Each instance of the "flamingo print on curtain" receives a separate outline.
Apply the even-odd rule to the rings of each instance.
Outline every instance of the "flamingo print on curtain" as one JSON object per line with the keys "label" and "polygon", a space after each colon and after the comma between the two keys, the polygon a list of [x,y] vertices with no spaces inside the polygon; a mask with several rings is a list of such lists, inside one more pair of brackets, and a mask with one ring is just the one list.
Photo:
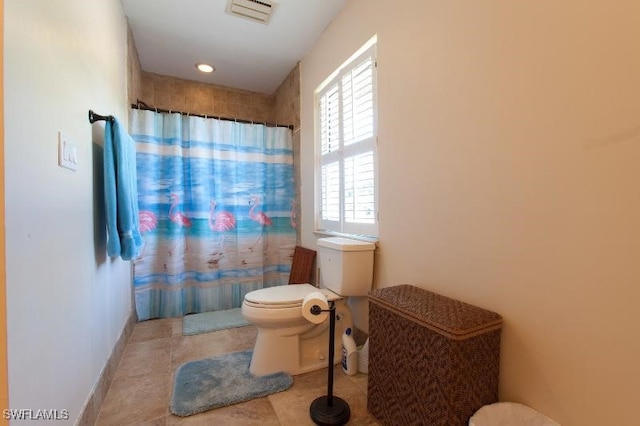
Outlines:
{"label": "flamingo print on curtain", "polygon": [[139,320],[181,316],[187,314],[240,307],[245,294],[255,289],[287,284],[296,239],[295,235],[293,161],[291,129],[167,113],[132,109],[130,119],[131,135],[136,143],[140,224],[144,245],[140,256],[134,261],[134,288],[136,309]]}

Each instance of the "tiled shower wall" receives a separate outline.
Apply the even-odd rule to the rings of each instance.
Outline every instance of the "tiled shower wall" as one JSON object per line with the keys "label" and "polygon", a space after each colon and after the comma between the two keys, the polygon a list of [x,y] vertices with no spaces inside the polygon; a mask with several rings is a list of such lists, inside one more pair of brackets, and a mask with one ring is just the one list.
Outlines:
{"label": "tiled shower wall", "polygon": [[[130,104],[134,104],[139,100],[151,107],[163,109],[259,122],[293,125],[294,169],[296,181],[295,185],[298,201],[300,197],[300,70],[299,63],[295,66],[273,94],[264,94],[176,78],[143,71],[141,67],[131,32],[129,30],[128,45],[128,79],[127,98]],[[296,207],[296,217],[301,218],[299,202]],[[300,242],[300,226],[297,230],[297,241]]]}
{"label": "tiled shower wall", "polygon": [[259,122],[272,122],[274,113],[274,101],[272,96],[263,94],[229,88],[198,82],[185,80],[146,72],[142,72],[142,81],[140,99],[148,105],[164,109],[231,118],[235,118]]}
{"label": "tiled shower wall", "polygon": [[[143,101],[146,105],[163,109],[230,118],[235,118],[249,121],[275,123],[286,125],[294,125],[294,129],[299,127],[299,68],[297,64],[282,83],[275,93],[270,95],[187,80],[141,71],[140,85],[136,99]],[[135,104],[135,99],[130,101]]]}
{"label": "tiled shower wall", "polygon": [[301,182],[300,155],[300,66],[299,62],[285,79],[273,95],[274,103],[273,111],[274,115],[273,119],[275,123],[288,123],[293,124],[294,171],[296,197],[297,203],[295,209],[297,220],[296,236],[298,244],[300,243],[300,227],[299,218],[301,218],[300,206]]}

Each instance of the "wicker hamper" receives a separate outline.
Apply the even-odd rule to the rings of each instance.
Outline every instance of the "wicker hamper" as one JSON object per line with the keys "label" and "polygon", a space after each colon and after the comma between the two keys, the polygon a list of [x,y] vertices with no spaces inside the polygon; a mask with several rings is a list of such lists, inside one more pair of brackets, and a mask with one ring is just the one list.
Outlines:
{"label": "wicker hamper", "polygon": [[482,406],[498,401],[498,383],[500,340],[502,320],[498,314],[406,284],[371,291],[369,295],[369,354],[368,411],[385,425],[440,425],[444,426],[467,425],[470,417]]}

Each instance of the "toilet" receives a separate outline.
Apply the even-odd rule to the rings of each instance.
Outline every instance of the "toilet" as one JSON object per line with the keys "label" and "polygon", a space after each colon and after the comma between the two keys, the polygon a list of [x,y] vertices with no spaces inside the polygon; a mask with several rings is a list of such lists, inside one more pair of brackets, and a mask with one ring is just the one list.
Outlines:
{"label": "toilet", "polygon": [[334,301],[336,310],[335,347],[334,360],[338,363],[341,358],[341,337],[345,330],[353,327],[352,314],[347,302],[347,296],[366,296],[371,288],[373,275],[373,252],[376,244],[339,237],[318,238],[319,288],[309,284],[297,284],[271,287],[253,291],[245,295],[241,310],[243,316],[257,327],[257,336],[250,365],[250,372],[255,375],[266,375],[282,371],[295,375],[327,367],[328,361],[329,331],[329,319],[317,325],[305,319],[302,312],[302,303],[304,298],[311,293],[320,291],[329,302]]}

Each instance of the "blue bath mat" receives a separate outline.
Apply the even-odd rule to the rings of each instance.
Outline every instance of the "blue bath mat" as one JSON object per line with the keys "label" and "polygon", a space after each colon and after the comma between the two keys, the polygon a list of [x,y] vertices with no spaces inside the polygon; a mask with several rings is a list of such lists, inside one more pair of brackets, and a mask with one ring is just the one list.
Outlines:
{"label": "blue bath mat", "polygon": [[185,363],[177,370],[174,385],[170,406],[171,412],[178,416],[189,416],[213,409],[234,404],[286,390],[293,384],[293,378],[288,374],[283,372],[262,376],[256,376],[250,373],[249,366],[251,359],[252,351],[242,351],[202,360]]}
{"label": "blue bath mat", "polygon": [[225,310],[187,315],[183,319],[183,335],[193,335],[215,331],[232,328],[246,326],[251,324],[241,315],[241,308],[234,308]]}

